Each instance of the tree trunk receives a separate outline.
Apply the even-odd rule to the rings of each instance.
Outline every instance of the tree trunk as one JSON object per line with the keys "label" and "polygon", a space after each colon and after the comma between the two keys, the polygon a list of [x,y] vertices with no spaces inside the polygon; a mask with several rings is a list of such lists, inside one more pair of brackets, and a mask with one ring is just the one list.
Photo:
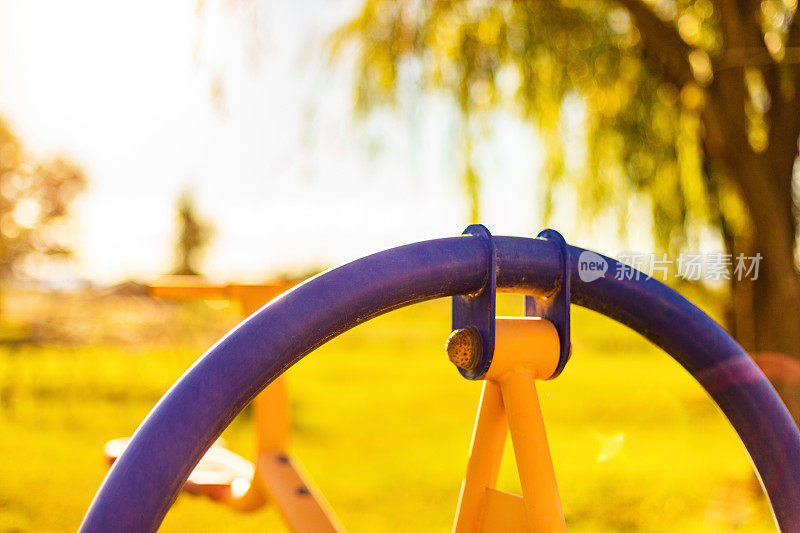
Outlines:
{"label": "tree trunk", "polygon": [[755,360],[765,372],[786,404],[796,422],[800,424],[800,283],[792,261],[771,254],[769,245],[761,244],[756,240],[756,250],[764,250],[760,276],[753,284],[752,297],[754,345],[752,353]]}
{"label": "tree trunk", "polygon": [[734,334],[765,372],[786,404],[796,422],[800,425],[800,283],[795,260],[795,243],[796,225],[792,206],[790,185],[783,190],[773,184],[780,183],[791,184],[791,176],[774,176],[775,167],[768,154],[754,154],[749,147],[726,159],[726,166],[738,184],[752,223],[752,234],[745,256],[761,255],[757,279],[733,280],[732,302],[734,306],[732,313]]}

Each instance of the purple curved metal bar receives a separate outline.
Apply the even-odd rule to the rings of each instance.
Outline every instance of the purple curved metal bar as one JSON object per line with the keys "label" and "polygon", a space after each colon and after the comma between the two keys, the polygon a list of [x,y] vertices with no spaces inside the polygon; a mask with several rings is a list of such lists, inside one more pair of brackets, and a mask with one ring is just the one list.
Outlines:
{"label": "purple curved metal bar", "polygon": [[[335,336],[379,314],[424,300],[473,292],[482,287],[488,274],[485,246],[478,237],[467,235],[416,243],[377,253],[331,270],[295,287],[244,321],[208,350],[169,390],[138,428],[125,452],[113,465],[84,518],[81,532],[130,531],[155,531],[196,463],[235,416],[268,383],[309,352]],[[652,278],[616,280],[612,274],[588,283],[581,282],[575,266],[582,249],[570,246],[572,301],[611,317],[640,333],[678,360],[712,396],[740,436],[764,485],[780,529],[787,532],[800,531],[800,433],[773,388],[749,357],[721,327],[682,296]],[[497,288],[504,291],[538,295],[551,293],[559,274],[560,257],[556,245],[544,239],[494,237],[497,251]],[[609,272],[614,272],[617,262],[608,258]]]}

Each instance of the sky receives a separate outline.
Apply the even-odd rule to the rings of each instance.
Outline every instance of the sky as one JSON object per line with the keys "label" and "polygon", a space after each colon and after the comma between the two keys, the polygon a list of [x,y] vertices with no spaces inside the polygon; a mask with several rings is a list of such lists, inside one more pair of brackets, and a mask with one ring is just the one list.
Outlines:
{"label": "sky", "polygon": [[[196,15],[196,0],[113,2],[98,0],[0,0],[0,113],[36,155],[65,154],[85,169],[90,185],[76,206],[77,225],[75,275],[103,281],[157,276],[170,270],[176,227],[174,204],[183,190],[192,190],[200,211],[217,229],[202,270],[213,277],[234,280],[257,280],[283,272],[336,264],[396,245],[460,233],[469,221],[468,201],[460,184],[457,116],[442,96],[409,96],[397,110],[380,111],[364,121],[355,120],[352,107],[353,72],[345,57],[332,62],[327,55],[326,37],[357,8],[357,0],[258,1],[256,11],[220,7],[220,1],[208,0],[201,16]],[[542,226],[540,179],[543,151],[532,129],[509,116],[497,114],[490,138],[477,156],[483,172],[481,221],[497,234],[534,235]],[[572,243],[592,235],[613,233],[576,223],[574,199],[564,198],[554,224]],[[646,240],[633,232],[633,242]]]}

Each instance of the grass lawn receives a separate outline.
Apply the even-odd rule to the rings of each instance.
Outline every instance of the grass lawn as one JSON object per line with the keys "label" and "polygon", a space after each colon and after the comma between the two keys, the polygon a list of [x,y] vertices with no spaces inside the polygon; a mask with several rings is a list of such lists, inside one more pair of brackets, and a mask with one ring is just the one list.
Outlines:
{"label": "grass lawn", "polygon": [[[574,308],[573,357],[561,378],[538,386],[568,526],[576,532],[637,531],[775,531],[766,502],[758,489],[745,452],[719,411],[682,368],[638,336],[591,312]],[[481,384],[464,381],[447,361],[442,347],[449,330],[449,300],[439,300],[393,312],[356,328],[308,356],[289,372],[294,419],[292,451],[320,487],[349,531],[449,531],[464,467]],[[61,346],[1,348],[0,356],[0,531],[74,531],[105,473],[101,446],[109,439],[130,434],[161,395],[200,352],[195,348],[151,344],[140,346]],[[277,513],[271,508],[243,515],[203,499],[182,495],[166,518],[162,531],[284,531]],[[252,421],[247,411],[224,434],[230,448],[248,457],[252,450]],[[519,490],[511,450],[507,448],[500,486],[507,490]],[[508,296],[499,303],[502,313],[515,314],[522,301]],[[416,376],[404,371],[415,367]]]}

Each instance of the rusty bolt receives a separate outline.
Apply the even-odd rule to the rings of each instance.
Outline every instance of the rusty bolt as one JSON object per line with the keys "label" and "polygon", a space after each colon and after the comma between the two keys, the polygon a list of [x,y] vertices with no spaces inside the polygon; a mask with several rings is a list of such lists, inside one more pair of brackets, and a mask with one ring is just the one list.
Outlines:
{"label": "rusty bolt", "polygon": [[481,341],[480,334],[476,328],[469,326],[468,327],[452,331],[446,342],[446,350],[450,361],[456,366],[465,370],[472,370],[476,368],[481,355]]}

